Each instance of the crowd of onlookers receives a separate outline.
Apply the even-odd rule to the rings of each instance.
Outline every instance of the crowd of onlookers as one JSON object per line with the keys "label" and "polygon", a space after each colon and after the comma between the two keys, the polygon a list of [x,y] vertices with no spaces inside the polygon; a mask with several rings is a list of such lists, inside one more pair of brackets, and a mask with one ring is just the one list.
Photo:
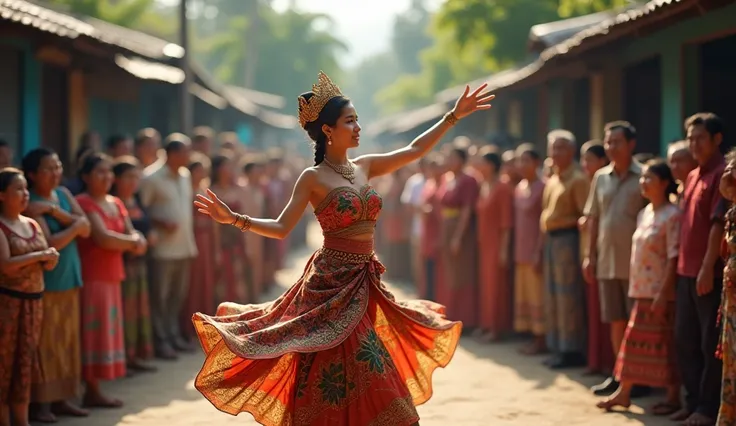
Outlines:
{"label": "crowd of onlookers", "polygon": [[[690,426],[715,424],[721,406],[719,425],[736,425],[736,375],[731,337],[736,321],[736,308],[729,304],[729,280],[723,285],[725,251],[721,251],[728,204],[736,198],[736,155],[722,156],[723,122],[715,114],[701,113],[688,118],[684,124],[685,140],[671,144],[664,159],[636,153],[636,129],[624,120],[605,125],[603,141],[591,140],[579,146],[572,132],[557,129],[548,134],[546,154],[527,142],[510,151],[461,137],[423,159],[414,169],[401,170],[379,183],[384,199],[378,244],[389,274],[398,279],[416,279],[419,295],[447,306],[447,317],[463,321],[465,330],[484,343],[527,335],[529,342],[518,350],[525,355],[549,354],[544,362],[551,370],[586,366],[586,374],[606,377],[592,392],[605,398],[597,405],[604,410],[630,406],[631,399],[650,393],[652,388],[666,388],[666,396],[649,410]],[[726,241],[731,234],[731,252],[736,254],[736,233],[726,228]],[[723,345],[719,344],[723,322]]]}
{"label": "crowd of onlookers", "polygon": [[[458,137],[415,164],[373,182],[383,197],[383,212],[376,231],[376,248],[391,278],[416,282],[419,295],[447,306],[447,317],[463,321],[466,331],[483,343],[522,335],[529,340],[519,351],[528,356],[548,354],[544,362],[551,370],[586,366],[586,374],[605,376],[605,380],[591,391],[606,398],[597,405],[604,410],[629,406],[632,399],[663,387],[667,395],[650,411],[692,425],[736,425],[736,353],[733,344],[736,308],[731,282],[736,275],[736,211],[728,208],[736,198],[736,154],[722,155],[723,123],[716,115],[701,112],[684,121],[685,140],[671,144],[665,159],[636,153],[636,129],[625,121],[606,124],[604,141],[588,141],[579,147],[571,131],[557,130],[548,133],[546,154],[527,142],[510,151]],[[8,144],[0,145],[0,425],[27,426],[30,419],[52,423],[59,415],[88,416],[87,408],[120,407],[123,402],[103,392],[99,382],[156,371],[149,359],[173,360],[196,347],[191,317],[194,312],[215,312],[218,302],[254,303],[271,285],[288,248],[306,241],[306,217],[286,240],[271,240],[230,227],[223,227],[196,212],[191,199],[210,188],[235,211],[257,217],[276,217],[287,202],[303,161],[285,157],[281,151],[257,152],[245,148],[233,134],[214,135],[209,128],[197,128],[190,137],[173,133],[163,141],[154,129],[144,129],[134,138],[113,135],[103,147],[97,134],[88,132],[82,139],[74,163],[77,173],[66,174],[58,155],[45,147],[27,152],[14,168]],[[83,383],[82,409],[75,400]]]}
{"label": "crowd of onlookers", "polygon": [[[28,426],[30,420],[46,423],[56,422],[58,416],[88,416],[88,408],[119,408],[124,402],[103,392],[100,382],[156,371],[150,359],[176,360],[180,353],[194,351],[197,344],[191,318],[195,312],[214,313],[219,302],[253,303],[274,283],[274,274],[281,266],[288,247],[306,243],[306,224],[302,221],[287,240],[270,240],[229,227],[222,227],[194,210],[193,195],[212,189],[234,209],[250,215],[275,217],[287,203],[294,180],[302,166],[297,160],[284,161],[283,151],[255,152],[244,147],[231,132],[215,136],[209,128],[197,128],[191,137],[172,133],[163,142],[155,129],[143,129],[135,137],[111,136],[104,147],[98,134],[91,132],[82,137],[74,166],[77,172],[65,174],[58,154],[47,148],[36,148],[25,154],[15,167],[9,144],[0,142],[0,425]],[[81,408],[76,401],[83,384]]]}

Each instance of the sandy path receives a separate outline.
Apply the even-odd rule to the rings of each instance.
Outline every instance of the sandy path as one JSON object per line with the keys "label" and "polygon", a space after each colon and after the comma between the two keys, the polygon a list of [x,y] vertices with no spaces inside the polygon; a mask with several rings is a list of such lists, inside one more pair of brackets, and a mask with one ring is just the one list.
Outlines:
{"label": "sandy path", "polygon": [[[596,399],[586,389],[598,379],[582,379],[579,370],[556,374],[541,366],[539,358],[520,357],[516,352],[517,343],[481,345],[467,339],[462,342],[449,368],[436,372],[434,382],[435,393],[431,401],[419,408],[422,426],[437,426],[460,425],[468,426],[509,425],[521,426],[574,425],[598,426],[643,425],[654,426],[675,424],[662,419],[644,416],[640,407],[632,407],[632,413],[616,413],[604,414],[594,407]],[[73,426],[152,426],[257,425],[248,414],[242,414],[238,417],[232,417],[218,412],[193,389],[192,381],[202,362],[201,354],[193,354],[173,363],[158,363],[160,370],[157,374],[144,375],[111,383],[106,386],[111,394],[124,400],[127,406],[119,410],[97,410],[87,419],[64,419],[58,424]],[[267,296],[272,298],[300,276],[308,253],[303,251],[292,256],[287,269],[278,274],[280,286]],[[411,295],[404,287],[392,286],[400,300]],[[649,398],[636,402],[645,407],[651,405],[657,398]]]}

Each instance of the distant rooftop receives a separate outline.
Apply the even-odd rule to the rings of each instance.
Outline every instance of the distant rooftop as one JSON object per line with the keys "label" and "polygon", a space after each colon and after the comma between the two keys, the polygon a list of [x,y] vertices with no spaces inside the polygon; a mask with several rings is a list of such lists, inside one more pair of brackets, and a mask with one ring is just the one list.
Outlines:
{"label": "distant rooftop", "polygon": [[568,39],[581,31],[597,25],[606,20],[614,18],[618,15],[629,10],[642,6],[633,2],[630,5],[620,8],[613,9],[577,17],[540,24],[532,26],[529,33],[529,44],[530,49],[540,51],[546,48],[557,44]]}

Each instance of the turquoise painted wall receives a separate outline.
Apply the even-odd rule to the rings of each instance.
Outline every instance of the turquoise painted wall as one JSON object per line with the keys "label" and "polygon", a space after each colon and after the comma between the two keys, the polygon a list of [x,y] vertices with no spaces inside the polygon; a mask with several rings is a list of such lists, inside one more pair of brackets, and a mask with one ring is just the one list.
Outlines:
{"label": "turquoise painted wall", "polygon": [[548,106],[547,110],[548,116],[548,126],[549,130],[562,128],[564,125],[563,107],[564,103],[564,87],[561,81],[557,80],[553,80],[547,83],[548,87],[547,102]]}
{"label": "turquoise painted wall", "polygon": [[662,77],[662,116],[660,122],[662,131],[660,143],[663,154],[670,141],[683,137],[682,122],[686,114],[696,109],[698,100],[697,91],[697,55],[693,46],[689,43],[697,39],[732,28],[736,18],[736,3],[729,6],[717,9],[703,16],[696,16],[691,19],[672,25],[646,37],[639,38],[625,47],[622,56],[626,63],[636,62],[654,55],[661,55]]}
{"label": "turquoise painted wall", "polygon": [[22,154],[40,146],[41,138],[41,63],[36,59],[31,45],[28,40],[12,38],[0,39],[1,44],[17,48],[22,52],[20,80],[21,90],[21,103],[19,113],[20,121],[19,125],[20,135],[20,150]]}

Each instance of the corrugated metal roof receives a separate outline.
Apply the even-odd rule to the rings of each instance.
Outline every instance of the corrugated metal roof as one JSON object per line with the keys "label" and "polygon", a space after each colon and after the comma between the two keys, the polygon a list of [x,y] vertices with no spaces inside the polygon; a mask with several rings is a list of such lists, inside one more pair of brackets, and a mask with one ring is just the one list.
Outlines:
{"label": "corrugated metal roof", "polygon": [[621,13],[640,6],[633,4],[624,7],[576,17],[536,25],[532,26],[529,32],[529,42],[540,42],[547,47],[557,44],[586,29],[612,18]]}
{"label": "corrugated metal roof", "polygon": [[84,16],[77,16],[71,13],[59,11],[23,0],[0,0],[0,19],[14,22],[63,37],[74,38],[85,36],[100,42],[122,48],[139,55],[152,59],[182,58],[184,52],[183,48],[176,44],[136,31],[93,18]]}
{"label": "corrugated metal roof", "polygon": [[540,56],[540,59],[545,62],[556,57],[567,54],[583,45],[592,39],[607,35],[612,28],[625,25],[647,16],[658,12],[670,6],[680,3],[692,2],[694,0],[652,0],[643,5],[623,11],[610,18],[603,21],[598,24],[577,33],[571,37],[549,48],[544,50]]}

